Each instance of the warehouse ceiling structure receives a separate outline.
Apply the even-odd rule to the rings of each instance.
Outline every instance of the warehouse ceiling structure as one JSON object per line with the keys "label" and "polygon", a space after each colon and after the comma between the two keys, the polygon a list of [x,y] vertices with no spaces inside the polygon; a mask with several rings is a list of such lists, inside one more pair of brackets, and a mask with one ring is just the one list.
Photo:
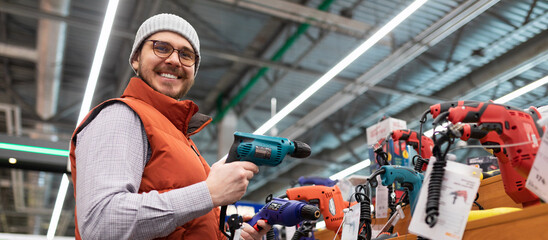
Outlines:
{"label": "warehouse ceiling structure", "polygon": [[[548,2],[539,0],[429,0],[395,28],[265,133],[308,143],[312,148],[311,157],[303,159],[287,158],[277,167],[261,167],[261,172],[252,179],[243,200],[262,203],[268,194],[280,194],[301,176],[328,177],[369,157],[366,129],[387,116],[405,120],[410,129],[419,130],[419,117],[432,104],[453,100],[472,100],[485,101],[498,98],[548,75]],[[285,107],[348,54],[369,38],[414,1],[408,0],[170,0],[120,0],[91,106],[120,95],[132,74],[128,59],[134,35],[141,22],[154,14],[166,12],[182,16],[194,26],[200,38],[202,58],[195,84],[187,96],[198,104],[201,112],[212,116],[215,122],[193,138],[209,164],[220,158],[217,149],[227,149],[226,142],[219,140],[221,130],[228,129],[252,133],[270,119],[275,112]],[[69,140],[77,121],[108,1],[104,0],[0,0],[0,133],[1,141],[68,150]],[[0,158],[0,232],[45,235],[48,229],[63,170],[66,166],[66,157],[44,157],[19,169],[5,163],[7,159],[4,153]],[[70,185],[55,235],[74,236],[74,202]],[[543,85],[506,103],[523,109],[532,106],[540,107],[548,104],[547,87]],[[368,168],[356,174],[370,174]]]}

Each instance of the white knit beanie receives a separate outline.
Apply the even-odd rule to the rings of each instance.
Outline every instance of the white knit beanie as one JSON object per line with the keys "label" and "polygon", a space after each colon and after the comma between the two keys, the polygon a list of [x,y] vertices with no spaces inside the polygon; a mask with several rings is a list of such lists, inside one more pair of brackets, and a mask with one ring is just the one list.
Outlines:
{"label": "white knit beanie", "polygon": [[[132,60],[136,52],[144,40],[145,40],[154,33],[162,31],[171,31],[179,34],[187,39],[194,49],[195,54],[198,58],[195,64],[195,76],[196,76],[199,66],[201,60],[200,49],[200,45],[198,36],[194,28],[184,19],[180,17],[173,14],[164,13],[158,14],[147,19],[139,28],[136,34],[135,39],[129,59],[130,66],[133,68],[132,64]],[[136,72],[134,68],[134,72]]]}

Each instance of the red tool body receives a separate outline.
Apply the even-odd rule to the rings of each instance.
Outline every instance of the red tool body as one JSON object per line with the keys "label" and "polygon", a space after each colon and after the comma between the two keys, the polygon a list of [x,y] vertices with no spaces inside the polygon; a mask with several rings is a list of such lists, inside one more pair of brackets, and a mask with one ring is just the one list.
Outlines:
{"label": "red tool body", "polygon": [[287,189],[286,192],[287,198],[291,200],[300,200],[308,202],[310,204],[317,204],[324,219],[326,226],[326,228],[332,231],[337,232],[343,220],[344,214],[343,209],[348,208],[356,204],[358,202],[352,202],[344,201],[340,189],[336,185],[332,187],[317,185],[311,186],[304,186]]}
{"label": "red tool body", "polygon": [[446,112],[451,108],[459,106],[463,106],[469,104],[474,104],[481,103],[478,101],[449,101],[451,102],[446,102],[433,105],[430,106],[430,113],[434,119],[438,117],[440,113]]}
{"label": "red tool body", "polygon": [[[406,129],[402,129],[400,130],[394,130],[391,134],[391,138],[395,141],[405,141],[407,144],[412,146],[416,152],[420,154],[423,159],[429,159],[432,155],[432,150],[434,146],[434,143],[432,139],[422,134],[421,144],[421,148],[419,152],[419,136],[418,132],[412,130]],[[426,170],[427,162],[422,166],[422,171]]]}
{"label": "red tool body", "polygon": [[520,175],[511,165],[505,148],[503,147],[504,143],[496,132],[492,131],[486,131],[481,129],[475,124],[465,124],[463,127],[461,139],[465,141],[471,138],[479,139],[482,145],[493,151],[493,155],[497,157],[502,180],[506,194],[516,203],[520,204],[524,207],[540,204],[540,199],[533,193],[526,188],[525,187],[526,178]]}
{"label": "red tool body", "polygon": [[489,131],[495,131],[499,136],[503,143],[508,146],[506,148],[511,165],[521,176],[526,178],[530,171],[540,144],[541,138],[543,131],[536,123],[534,117],[529,113],[513,107],[497,104],[490,102],[478,102],[450,108],[447,119],[453,123],[477,123],[479,128]]}

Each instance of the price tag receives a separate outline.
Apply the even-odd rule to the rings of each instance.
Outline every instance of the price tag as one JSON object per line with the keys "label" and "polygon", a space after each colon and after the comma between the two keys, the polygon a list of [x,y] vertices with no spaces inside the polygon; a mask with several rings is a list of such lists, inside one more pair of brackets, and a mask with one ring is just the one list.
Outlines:
{"label": "price tag", "polygon": [[360,218],[360,205],[359,203],[350,207],[348,212],[345,213],[344,218],[342,229],[342,233],[341,240],[355,240],[358,238]]}
{"label": "price tag", "polygon": [[548,200],[548,164],[548,138],[547,131],[545,131],[534,162],[526,182],[526,187],[544,201]]}
{"label": "price tag", "polygon": [[379,183],[377,187],[376,188],[376,195],[375,218],[387,218],[388,216],[388,188],[380,183],[383,181],[381,180],[380,176],[377,176],[377,182]]}
{"label": "price tag", "polygon": [[294,236],[294,235],[296,231],[296,226],[285,226],[285,228],[286,238],[289,239],[289,236]]}
{"label": "price tag", "polygon": [[431,228],[425,221],[426,215],[425,211],[428,193],[428,187],[433,164],[435,157],[432,157],[428,166],[418,200],[409,228],[409,232],[431,239],[452,240],[462,239],[466,225],[468,216],[480,184],[481,169],[452,161],[448,161],[445,169],[439,206],[439,214],[436,225]]}

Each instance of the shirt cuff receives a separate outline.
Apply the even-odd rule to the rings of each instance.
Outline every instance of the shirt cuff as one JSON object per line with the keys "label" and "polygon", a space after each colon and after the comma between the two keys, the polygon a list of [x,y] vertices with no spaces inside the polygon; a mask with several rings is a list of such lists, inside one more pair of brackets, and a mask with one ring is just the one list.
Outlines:
{"label": "shirt cuff", "polygon": [[206,214],[213,209],[213,204],[210,193],[205,181],[203,181],[198,183],[182,188],[169,191],[169,198],[171,202],[175,216],[176,220],[179,224],[179,226],[191,220]]}

